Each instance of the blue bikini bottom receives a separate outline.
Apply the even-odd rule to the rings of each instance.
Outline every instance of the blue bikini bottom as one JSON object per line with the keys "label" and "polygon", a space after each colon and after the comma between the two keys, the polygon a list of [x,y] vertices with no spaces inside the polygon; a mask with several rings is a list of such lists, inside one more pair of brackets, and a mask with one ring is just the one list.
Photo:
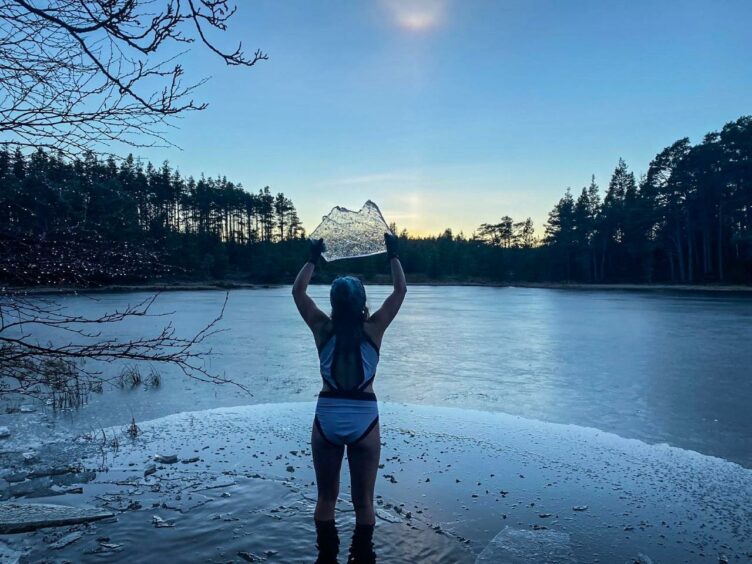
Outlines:
{"label": "blue bikini bottom", "polygon": [[322,436],[325,440],[335,446],[352,445],[363,439],[377,425],[379,416],[376,395],[370,392],[350,391],[326,391],[319,394],[314,422]]}

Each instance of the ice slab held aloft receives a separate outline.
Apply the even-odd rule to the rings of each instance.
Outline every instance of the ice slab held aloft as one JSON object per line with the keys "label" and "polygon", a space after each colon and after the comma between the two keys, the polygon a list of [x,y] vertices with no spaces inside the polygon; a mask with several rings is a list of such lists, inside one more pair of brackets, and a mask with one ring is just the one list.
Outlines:
{"label": "ice slab held aloft", "polygon": [[369,199],[358,212],[338,206],[334,207],[330,213],[324,217],[318,227],[311,233],[310,238],[314,240],[323,238],[327,249],[322,255],[327,262],[348,258],[355,258],[369,256],[385,252],[384,233],[390,231],[377,205]]}

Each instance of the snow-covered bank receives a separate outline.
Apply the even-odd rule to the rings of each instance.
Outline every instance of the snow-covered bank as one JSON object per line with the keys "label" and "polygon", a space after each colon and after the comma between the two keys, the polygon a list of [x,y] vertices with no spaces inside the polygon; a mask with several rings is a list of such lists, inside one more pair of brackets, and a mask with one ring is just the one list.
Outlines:
{"label": "snow-covered bank", "polygon": [[[655,446],[586,428],[537,422],[503,414],[411,405],[381,404],[383,463],[377,484],[380,520],[375,539],[381,562],[472,562],[480,555],[483,562],[588,562],[627,562],[643,554],[657,562],[717,562],[721,556],[742,562],[752,557],[752,471],[726,461],[662,445]],[[314,540],[311,519],[315,488],[308,444],[313,403],[290,403],[228,408],[174,415],[140,424],[141,434],[132,442],[121,436],[119,450],[108,457],[106,467],[80,494],[42,498],[37,501],[105,506],[119,512],[117,522],[83,526],[84,536],[59,550],[50,549],[42,531],[4,539],[31,558],[65,557],[75,561],[157,561],[169,555],[168,561],[243,561],[243,553],[281,562],[312,561]],[[154,454],[177,454],[181,462],[157,465],[155,474],[143,475]],[[341,535],[345,552],[352,521],[351,511],[340,513]],[[344,469],[342,494],[346,499],[349,479]],[[84,464],[96,468],[102,461],[95,456]]]}

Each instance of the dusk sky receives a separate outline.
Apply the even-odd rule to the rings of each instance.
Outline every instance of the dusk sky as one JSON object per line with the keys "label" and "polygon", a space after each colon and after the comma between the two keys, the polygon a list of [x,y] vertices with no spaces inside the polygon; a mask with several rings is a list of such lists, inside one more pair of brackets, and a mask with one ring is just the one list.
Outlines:
{"label": "dusk sky", "polygon": [[250,54],[258,46],[271,57],[251,69],[227,68],[206,50],[195,49],[184,62],[189,79],[212,75],[197,97],[210,103],[208,110],[183,117],[168,137],[183,150],[163,149],[137,152],[155,163],[167,159],[185,175],[225,175],[253,192],[266,185],[291,197],[309,233],[335,204],[358,209],[367,198],[376,201],[387,219],[415,234],[438,233],[447,227],[470,234],[480,224],[507,215],[519,220],[531,215],[540,234],[548,212],[568,186],[578,192],[594,173],[603,192],[620,156],[637,175],[645,171],[655,153],[684,135],[697,142],[708,132],[752,110],[752,1],[586,1],[376,0],[372,1],[242,0],[222,44],[230,47],[239,39]]}

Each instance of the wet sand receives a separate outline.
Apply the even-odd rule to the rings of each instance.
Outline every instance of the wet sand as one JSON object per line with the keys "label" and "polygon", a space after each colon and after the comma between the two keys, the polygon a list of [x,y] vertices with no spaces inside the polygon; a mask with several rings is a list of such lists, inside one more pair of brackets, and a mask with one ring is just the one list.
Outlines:
{"label": "wet sand", "polygon": [[[752,557],[752,471],[726,461],[662,445],[650,445],[587,428],[538,422],[508,415],[448,408],[381,404],[383,463],[377,483],[378,516],[375,543],[380,562],[636,562],[690,562],[749,561]],[[31,562],[42,560],[85,562],[244,562],[251,558],[273,562],[312,562],[315,558],[312,520],[315,492],[308,440],[314,404],[308,402],[228,408],[174,415],[139,424],[142,433],[132,441],[118,429],[119,449],[105,456],[92,446],[82,464],[88,468],[107,467],[79,493],[37,498],[30,501],[106,507],[117,512],[117,520],[3,536],[4,547]],[[345,465],[338,523],[344,554],[354,522],[347,498],[349,477]],[[143,475],[155,454],[177,454],[181,462],[156,465],[156,473]],[[72,532],[83,533],[63,548],[51,548],[51,543]]]}

